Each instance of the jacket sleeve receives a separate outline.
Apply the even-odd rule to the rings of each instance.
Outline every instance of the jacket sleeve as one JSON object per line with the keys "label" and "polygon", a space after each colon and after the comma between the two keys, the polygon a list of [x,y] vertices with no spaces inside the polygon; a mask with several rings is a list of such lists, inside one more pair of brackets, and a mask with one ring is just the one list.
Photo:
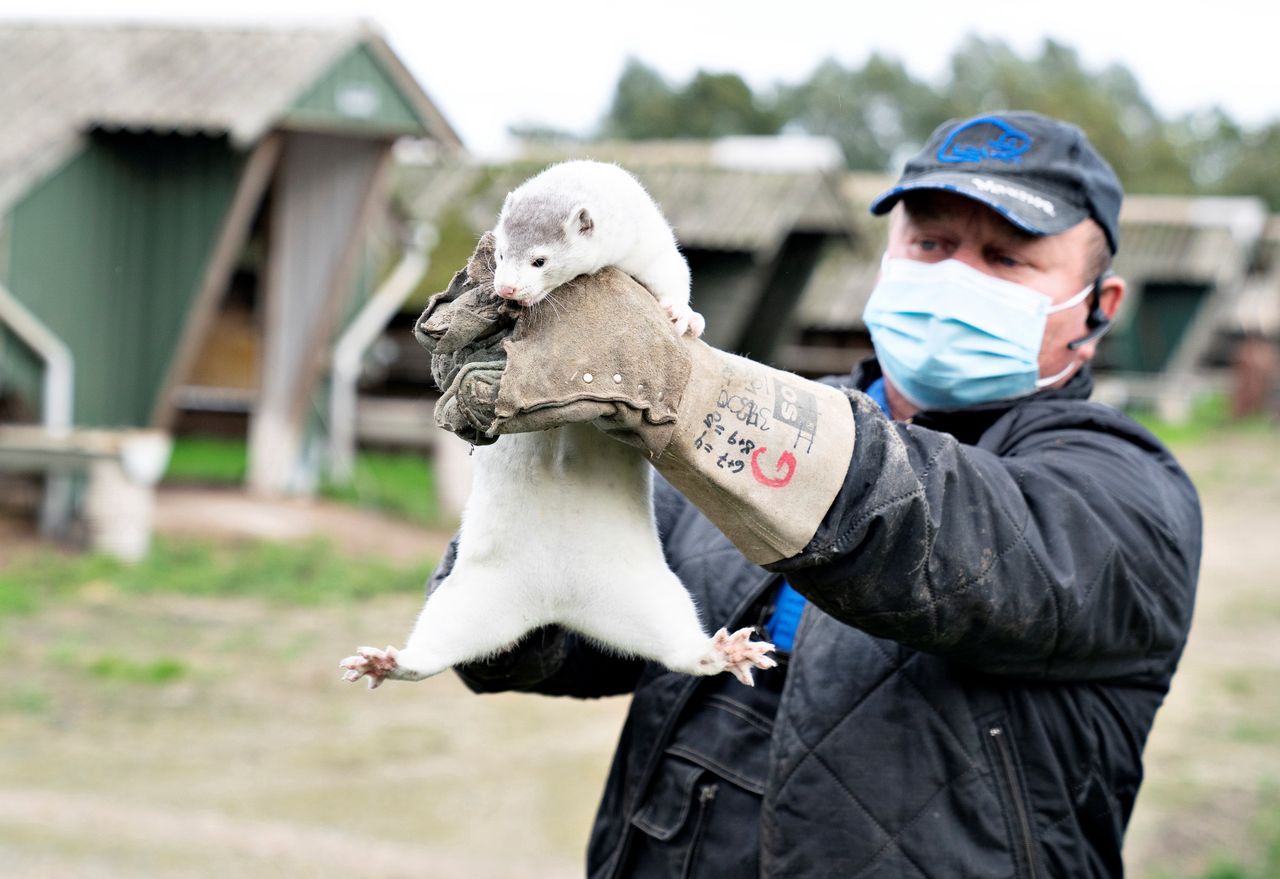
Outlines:
{"label": "jacket sleeve", "polygon": [[[588,698],[630,692],[635,687],[642,665],[641,661],[605,652],[573,633],[551,625],[529,633],[510,649],[486,660],[455,666],[455,672],[472,691],[479,693],[511,690]],[[427,600],[449,574],[456,558],[457,540],[456,535],[427,584]]]}
{"label": "jacket sleeve", "polygon": [[809,546],[799,555],[772,565],[821,610],[868,633],[963,662],[987,672],[1049,679],[1167,676],[1184,643],[1190,622],[1201,544],[1200,504],[1189,480],[1166,450],[1141,428],[1108,409],[1092,403],[1022,404],[972,447],[947,434],[887,420],[869,398],[851,391],[857,433],[852,462],[841,490]]}

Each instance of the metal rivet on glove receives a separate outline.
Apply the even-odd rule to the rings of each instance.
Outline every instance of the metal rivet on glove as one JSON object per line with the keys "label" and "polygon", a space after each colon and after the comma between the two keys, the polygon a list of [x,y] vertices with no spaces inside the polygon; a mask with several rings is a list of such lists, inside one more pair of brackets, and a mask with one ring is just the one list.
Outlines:
{"label": "metal rivet on glove", "polygon": [[593,375],[589,373],[585,373],[583,376],[583,381],[586,383],[591,383],[593,380]]}
{"label": "metal rivet on glove", "polygon": [[620,384],[622,382],[622,378],[621,374],[614,374],[613,381]]}

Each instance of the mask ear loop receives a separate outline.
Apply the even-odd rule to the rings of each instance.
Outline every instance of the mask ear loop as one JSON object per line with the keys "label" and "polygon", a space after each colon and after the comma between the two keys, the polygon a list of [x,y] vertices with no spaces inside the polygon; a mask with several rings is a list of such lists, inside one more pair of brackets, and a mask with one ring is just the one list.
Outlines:
{"label": "mask ear loop", "polygon": [[1113,323],[1100,306],[1101,285],[1106,278],[1110,277],[1113,273],[1109,270],[1098,276],[1093,285],[1091,296],[1091,309],[1086,318],[1086,325],[1089,330],[1087,334],[1067,344],[1068,349],[1074,351],[1091,342],[1101,337],[1111,328]]}

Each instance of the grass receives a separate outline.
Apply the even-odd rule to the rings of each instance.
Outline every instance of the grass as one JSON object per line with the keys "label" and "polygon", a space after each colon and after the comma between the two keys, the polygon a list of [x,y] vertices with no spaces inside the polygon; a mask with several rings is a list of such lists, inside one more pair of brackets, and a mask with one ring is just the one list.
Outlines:
{"label": "grass", "polygon": [[421,525],[433,527],[444,525],[437,503],[433,460],[421,454],[361,452],[357,456],[352,481],[346,484],[326,482],[320,487],[322,496],[337,501],[384,511]]}
{"label": "grass", "polygon": [[86,668],[89,673],[98,678],[106,680],[115,680],[140,684],[164,684],[184,677],[188,672],[187,665],[180,660],[167,657],[149,661],[140,661],[116,654],[107,654],[89,663]]}
{"label": "grass", "polygon": [[165,479],[169,481],[209,484],[239,484],[244,481],[247,470],[247,446],[243,440],[239,440],[205,437],[178,437],[175,441]]}
{"label": "grass", "polygon": [[1225,394],[1216,393],[1202,396],[1192,404],[1190,416],[1185,422],[1170,422],[1161,420],[1149,411],[1135,410],[1127,413],[1154,434],[1165,444],[1172,447],[1195,445],[1211,442],[1226,433],[1274,433],[1277,427],[1274,421],[1264,416],[1252,416],[1237,420],[1230,417],[1230,402]]}
{"label": "grass", "polygon": [[[319,491],[323,497],[349,504],[384,511],[420,525],[431,527],[447,525],[442,519],[436,501],[433,461],[421,453],[362,452],[357,455],[352,481],[345,484],[323,482]],[[208,485],[241,485],[246,473],[247,451],[244,440],[198,437],[178,437],[175,442],[165,481]]]}
{"label": "grass", "polygon": [[[299,544],[250,541],[227,543],[171,538],[157,541],[147,559],[133,566],[99,555],[71,555],[49,549],[19,560],[0,571],[0,616],[30,614],[48,603],[92,592],[133,595],[176,594],[206,597],[254,597],[289,605],[312,605],[351,602],[386,593],[420,593],[432,564],[401,568],[381,561],[349,559],[337,553],[329,542],[315,541]],[[127,674],[127,670],[104,668],[105,676]]]}
{"label": "grass", "polygon": [[1265,804],[1253,824],[1258,856],[1252,864],[1242,863],[1236,855],[1220,855],[1206,871],[1198,875],[1195,879],[1277,879],[1280,875],[1280,794],[1273,790],[1265,796]]}

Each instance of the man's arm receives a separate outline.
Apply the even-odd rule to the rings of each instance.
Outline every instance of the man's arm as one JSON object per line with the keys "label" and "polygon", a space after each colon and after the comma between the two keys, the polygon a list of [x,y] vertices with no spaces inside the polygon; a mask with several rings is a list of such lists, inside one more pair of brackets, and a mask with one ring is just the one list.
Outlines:
{"label": "man's arm", "polygon": [[[453,398],[459,424],[472,424],[486,437],[586,420],[648,451],[655,468],[727,536],[749,560],[786,574],[817,606],[850,625],[995,672],[1043,677],[1134,675],[1167,663],[1180,648],[1189,622],[1200,543],[1199,505],[1186,477],[1152,438],[1108,411],[1081,401],[1027,429],[1026,414],[1046,411],[1034,399],[1015,408],[1018,433],[988,447],[967,447],[946,434],[889,422],[868,398],[763,366],[686,338],[673,347],[665,316],[644,288],[610,269],[572,286],[571,320],[526,320],[502,346],[505,365],[481,382],[444,370],[437,379]],[[441,307],[422,326],[443,325],[451,312]],[[466,317],[472,308],[461,297],[447,307]],[[587,382],[594,375],[615,376],[615,383]],[[449,362],[437,347],[433,362]]]}
{"label": "man's arm", "polygon": [[868,398],[854,394],[857,444],[840,493],[804,552],[768,567],[781,572],[820,609],[851,626],[992,672],[1046,678],[1097,678],[1138,675],[1163,668],[1181,650],[1190,622],[1200,550],[1200,510],[1193,487],[1168,453],[1140,428],[1093,404],[1025,405],[996,449],[963,445],[949,435],[886,420]]}

